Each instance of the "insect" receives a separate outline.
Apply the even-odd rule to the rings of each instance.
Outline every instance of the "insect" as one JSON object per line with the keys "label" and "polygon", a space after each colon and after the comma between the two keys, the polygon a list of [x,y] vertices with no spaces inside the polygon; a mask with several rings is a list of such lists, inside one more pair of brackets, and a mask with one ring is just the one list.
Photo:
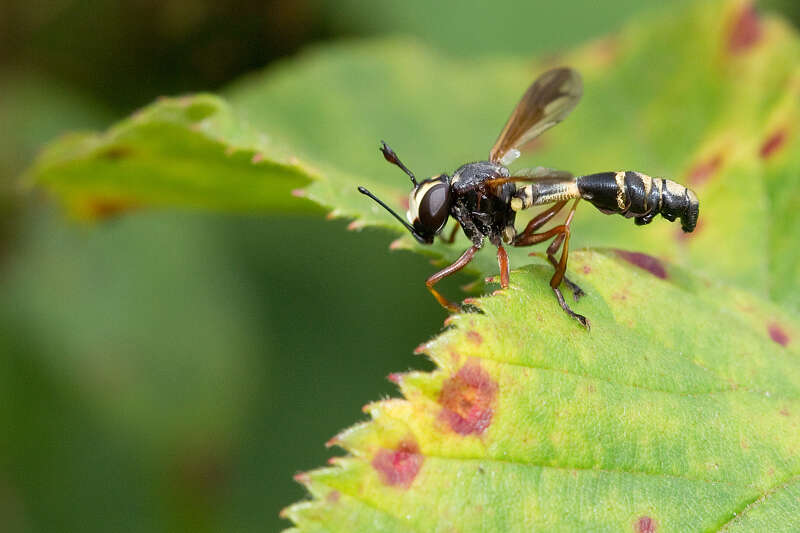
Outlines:
{"label": "insect", "polygon": [[[385,159],[400,168],[410,177],[413,187],[409,198],[408,223],[377,197],[362,186],[357,189],[371,198],[401,222],[420,243],[431,244],[436,235],[440,235],[450,216],[458,223],[444,241],[452,243],[459,225],[472,245],[452,264],[426,279],[428,289],[442,306],[452,311],[461,309],[440,294],[435,287],[438,281],[462,269],[471,261],[486,239],[497,248],[501,287],[506,288],[509,282],[509,262],[503,243],[513,246],[528,246],[550,241],[546,254],[555,271],[549,283],[562,309],[588,329],[591,325],[585,316],[576,313],[569,307],[560,289],[562,282],[571,290],[576,301],[585,293],[565,276],[572,220],[579,201],[584,199],[606,214],[615,213],[634,220],[637,225],[649,224],[657,214],[670,221],[680,219],[683,232],[692,232],[696,226],[699,212],[698,198],[693,191],[671,180],[656,178],[634,171],[604,172],[575,177],[568,172],[540,167],[515,171],[507,168],[533,139],[565,118],[577,104],[582,94],[582,80],[576,71],[563,67],[546,71],[529,87],[512,113],[491,150],[488,160],[464,164],[451,175],[440,174],[419,182],[388,145],[382,141],[380,149]],[[515,228],[515,216],[519,210],[553,204],[532,218],[520,233]],[[540,230],[570,203],[564,222],[547,230]]]}

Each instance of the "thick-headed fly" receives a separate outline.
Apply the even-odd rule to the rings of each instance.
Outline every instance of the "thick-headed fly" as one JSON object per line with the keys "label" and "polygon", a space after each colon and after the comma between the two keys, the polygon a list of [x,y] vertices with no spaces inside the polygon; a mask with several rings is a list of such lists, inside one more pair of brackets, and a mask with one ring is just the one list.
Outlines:
{"label": "thick-headed fly", "polygon": [[[555,271],[549,283],[563,310],[588,328],[589,321],[569,308],[559,288],[562,281],[570,288],[577,302],[584,291],[565,277],[571,224],[577,204],[582,198],[607,214],[616,213],[633,219],[638,226],[650,223],[657,214],[670,221],[679,218],[684,232],[694,231],[700,206],[694,192],[676,182],[631,171],[605,172],[576,177],[566,172],[541,167],[511,172],[507,167],[534,138],[564,119],[577,104],[582,94],[582,83],[578,72],[568,68],[556,68],[543,73],[528,89],[514,110],[491,150],[487,161],[468,163],[457,169],[452,175],[441,174],[420,182],[384,142],[380,149],[386,160],[399,167],[410,177],[412,184],[406,222],[384,203],[363,187],[358,191],[370,197],[396,217],[420,243],[429,244],[442,231],[450,215],[456,220],[472,244],[454,263],[428,278],[426,285],[438,302],[447,309],[457,311],[459,307],[442,296],[434,287],[438,281],[458,271],[468,264],[487,238],[497,249],[501,286],[507,288],[509,281],[509,263],[503,243],[515,246],[526,246],[551,241],[545,252]],[[517,232],[514,225],[516,212],[530,207],[553,204],[533,217],[522,232]],[[540,229],[571,202],[564,222],[546,230]],[[452,243],[458,225],[446,240]]]}

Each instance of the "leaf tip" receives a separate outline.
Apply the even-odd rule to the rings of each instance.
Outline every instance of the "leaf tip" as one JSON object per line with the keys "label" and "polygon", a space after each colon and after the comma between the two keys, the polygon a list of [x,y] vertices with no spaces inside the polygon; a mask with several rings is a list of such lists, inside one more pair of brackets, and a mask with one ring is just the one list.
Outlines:
{"label": "leaf tip", "polygon": [[[388,380],[393,383],[397,385],[401,385],[404,375],[403,373],[398,373],[394,372],[396,373],[390,373],[387,377]],[[416,354],[416,349],[415,352]]]}
{"label": "leaf tip", "polygon": [[419,355],[425,353],[428,349],[429,348],[429,344],[427,343],[423,343],[419,345],[413,350],[414,355]]}
{"label": "leaf tip", "polygon": [[304,485],[304,486],[309,484],[311,480],[310,475],[306,472],[301,472],[294,475],[293,478],[297,483]]}
{"label": "leaf tip", "polygon": [[347,225],[347,230],[352,231],[357,231],[361,230],[364,226],[364,222],[360,220],[354,220]]}

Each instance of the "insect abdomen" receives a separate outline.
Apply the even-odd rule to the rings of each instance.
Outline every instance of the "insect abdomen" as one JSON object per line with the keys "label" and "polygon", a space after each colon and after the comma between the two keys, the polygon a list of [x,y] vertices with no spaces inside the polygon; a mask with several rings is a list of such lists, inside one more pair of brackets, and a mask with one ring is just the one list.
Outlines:
{"label": "insect abdomen", "polygon": [[598,173],[580,177],[576,180],[580,196],[605,213],[618,213],[629,218],[634,218],[637,225],[649,224],[659,212],[666,220],[673,221],[679,217],[684,232],[692,232],[696,226],[699,210],[699,203],[697,197],[693,191],[671,180],[656,178],[632,171]]}

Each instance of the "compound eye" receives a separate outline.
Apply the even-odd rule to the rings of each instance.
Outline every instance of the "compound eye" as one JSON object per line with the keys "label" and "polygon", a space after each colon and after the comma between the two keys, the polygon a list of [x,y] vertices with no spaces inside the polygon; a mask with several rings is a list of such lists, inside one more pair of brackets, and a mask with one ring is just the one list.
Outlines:
{"label": "compound eye", "polygon": [[449,188],[448,184],[439,182],[431,185],[424,192],[418,206],[418,214],[421,225],[433,233],[438,232],[444,225],[449,214]]}

